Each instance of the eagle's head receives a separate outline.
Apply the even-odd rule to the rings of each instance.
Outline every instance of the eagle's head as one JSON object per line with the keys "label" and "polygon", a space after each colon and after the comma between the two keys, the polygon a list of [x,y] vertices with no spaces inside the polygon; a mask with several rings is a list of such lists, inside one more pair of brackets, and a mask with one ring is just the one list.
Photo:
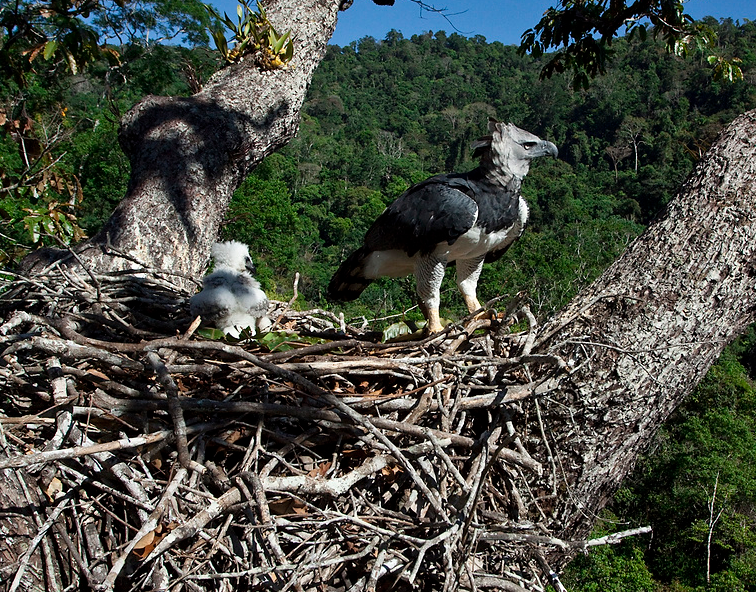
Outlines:
{"label": "eagle's head", "polygon": [[482,164],[495,169],[507,177],[511,176],[521,179],[527,175],[531,161],[536,158],[549,155],[558,157],[558,149],[553,143],[543,140],[531,133],[521,129],[511,123],[502,123],[490,118],[488,127],[491,135],[473,142],[474,156],[480,156]]}
{"label": "eagle's head", "polygon": [[247,272],[254,274],[256,269],[250,257],[247,245],[236,241],[214,243],[211,251],[211,255],[214,260],[214,269],[227,268],[240,273]]}

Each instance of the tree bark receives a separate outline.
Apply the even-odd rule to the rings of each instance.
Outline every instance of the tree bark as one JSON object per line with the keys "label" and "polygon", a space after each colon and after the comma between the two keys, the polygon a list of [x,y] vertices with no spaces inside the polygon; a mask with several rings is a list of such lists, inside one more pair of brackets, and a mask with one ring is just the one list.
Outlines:
{"label": "tree bark", "polygon": [[604,507],[663,422],[697,384],[725,346],[755,320],[756,297],[756,110],[738,117],[717,140],[664,214],[597,280],[543,327],[535,351],[559,354],[574,371],[552,395],[539,402],[551,440],[560,495],[551,511],[565,538],[585,538],[600,509]]}
{"label": "tree bark", "polygon": [[110,246],[154,268],[170,270],[191,277],[201,276],[234,190],[263,158],[281,147],[296,134],[300,111],[314,70],[322,59],[336,24],[339,0],[270,0],[264,3],[268,17],[279,32],[291,31],[295,49],[293,60],[287,68],[263,71],[250,59],[229,66],[216,73],[199,93],[187,98],[149,96],[132,108],[121,121],[119,141],[131,164],[131,177],[125,197],[101,231],[80,249],[79,255],[87,264],[100,271],[129,268],[128,259],[109,257],[103,248]]}

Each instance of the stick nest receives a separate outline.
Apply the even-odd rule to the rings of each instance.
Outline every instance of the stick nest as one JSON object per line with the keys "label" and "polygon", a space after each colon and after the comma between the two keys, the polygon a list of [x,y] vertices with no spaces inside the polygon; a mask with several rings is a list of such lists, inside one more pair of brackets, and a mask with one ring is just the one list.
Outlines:
{"label": "stick nest", "polygon": [[[6,283],[0,310],[2,409],[0,416],[0,464],[4,477],[0,578],[8,589],[79,589],[84,581],[92,590],[293,590],[297,591],[418,590],[544,590],[549,583],[548,552],[584,545],[555,538],[559,527],[548,513],[559,488],[537,400],[547,398],[567,371],[559,357],[532,354],[536,323],[528,311],[515,304],[493,318],[452,326],[434,337],[398,343],[379,343],[326,310],[299,312],[280,302],[271,314],[277,330],[292,332],[286,350],[270,352],[253,339],[236,343],[199,338],[188,314],[188,295],[161,274],[129,272],[98,276],[56,268],[31,277],[16,276]],[[315,335],[318,343],[305,344],[301,337]]]}

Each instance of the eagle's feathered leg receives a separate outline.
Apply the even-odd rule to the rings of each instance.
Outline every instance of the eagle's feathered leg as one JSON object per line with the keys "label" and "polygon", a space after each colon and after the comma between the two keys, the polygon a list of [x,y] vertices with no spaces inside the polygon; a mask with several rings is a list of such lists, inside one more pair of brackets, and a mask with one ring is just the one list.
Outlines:
{"label": "eagle's feathered leg", "polygon": [[[468,309],[471,314],[482,307],[476,293],[477,283],[482,271],[485,257],[485,255],[481,255],[480,257],[472,259],[459,260],[456,265],[457,277],[457,285]],[[485,315],[485,310],[481,315]]]}
{"label": "eagle's feathered leg", "polygon": [[439,309],[440,305],[440,290],[447,261],[445,257],[431,254],[418,257],[415,268],[415,275],[420,307],[427,321],[427,330],[431,333],[436,333],[443,330],[443,326],[440,321]]}

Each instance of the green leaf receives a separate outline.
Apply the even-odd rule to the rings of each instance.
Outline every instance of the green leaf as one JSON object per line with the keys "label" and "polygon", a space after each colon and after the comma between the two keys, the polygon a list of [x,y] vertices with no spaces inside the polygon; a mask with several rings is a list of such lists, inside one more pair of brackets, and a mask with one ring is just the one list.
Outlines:
{"label": "green leaf", "polygon": [[45,60],[50,60],[57,50],[58,46],[58,42],[55,40],[49,40],[45,45],[44,49],[43,56]]}
{"label": "green leaf", "polygon": [[226,337],[225,333],[219,329],[205,327],[197,330],[197,334],[202,337],[213,340],[218,340],[225,339]]}
{"label": "green leaf", "polygon": [[23,217],[24,226],[29,233],[33,243],[37,243],[40,239],[40,221],[39,217],[35,215]]}
{"label": "green leaf", "polygon": [[41,218],[41,223],[47,233],[51,235],[57,235],[55,222],[50,216],[46,216]]}
{"label": "green leaf", "polygon": [[64,216],[60,218],[59,222],[62,236],[60,237],[69,241],[74,235],[74,229],[73,224]]}
{"label": "green leaf", "polygon": [[284,61],[289,62],[293,58],[293,54],[294,48],[293,43],[290,39],[286,47],[285,52],[283,57]]}
{"label": "green leaf", "polygon": [[260,345],[264,346],[270,351],[287,351],[300,348],[309,345],[329,342],[329,340],[320,338],[301,336],[295,333],[283,331],[273,331],[264,334],[256,340]]}
{"label": "green leaf", "polygon": [[203,4],[203,5],[210,15],[220,20],[221,20],[221,18],[219,14],[215,9],[215,8],[208,4]]}
{"label": "green leaf", "polygon": [[282,36],[278,39],[276,43],[273,47],[273,50],[275,54],[279,54],[283,48],[286,42],[289,35],[288,31],[287,33]]}
{"label": "green leaf", "polygon": [[212,34],[214,40],[217,48],[225,59],[228,55],[228,46],[225,37],[221,31],[213,31]]}

